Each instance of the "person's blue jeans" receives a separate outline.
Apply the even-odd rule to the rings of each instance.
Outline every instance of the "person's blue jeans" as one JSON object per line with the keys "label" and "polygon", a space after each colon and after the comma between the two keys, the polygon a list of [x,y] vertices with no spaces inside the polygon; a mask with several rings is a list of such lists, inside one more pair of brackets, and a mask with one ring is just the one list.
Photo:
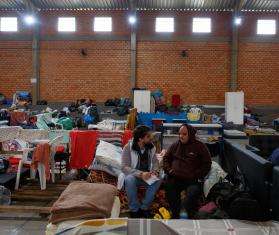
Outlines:
{"label": "person's blue jeans", "polygon": [[[147,210],[153,201],[155,195],[159,188],[161,184],[161,180],[159,180],[155,182],[151,185],[149,185],[141,179],[132,175],[127,175],[125,178],[125,189],[128,199],[129,207],[130,211],[135,212],[136,212],[140,209],[145,210]],[[138,199],[137,190],[139,186],[145,186],[146,188],[145,196],[141,204],[140,204]]]}

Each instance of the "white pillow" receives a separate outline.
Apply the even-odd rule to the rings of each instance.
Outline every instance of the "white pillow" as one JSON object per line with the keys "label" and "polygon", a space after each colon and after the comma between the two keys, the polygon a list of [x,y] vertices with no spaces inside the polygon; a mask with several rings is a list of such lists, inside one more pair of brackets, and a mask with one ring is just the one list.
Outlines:
{"label": "white pillow", "polygon": [[100,140],[100,142],[98,146],[97,147],[95,157],[98,161],[106,165],[115,167],[116,168],[121,169],[121,161],[122,151],[123,151],[121,147],[118,147],[110,143]]}

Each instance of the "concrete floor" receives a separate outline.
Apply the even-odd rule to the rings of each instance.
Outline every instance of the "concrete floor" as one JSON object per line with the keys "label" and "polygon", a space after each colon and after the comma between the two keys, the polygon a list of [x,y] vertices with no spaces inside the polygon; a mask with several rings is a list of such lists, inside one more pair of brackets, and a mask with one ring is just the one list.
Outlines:
{"label": "concrete floor", "polygon": [[40,214],[30,213],[20,213],[7,212],[3,213],[0,213],[0,235],[41,235],[45,234],[46,225],[48,224],[47,218],[42,218],[38,215]]}
{"label": "concrete floor", "polygon": [[46,221],[41,221],[21,220],[1,220],[0,218],[0,235],[41,235],[45,234],[45,229],[48,222]]}

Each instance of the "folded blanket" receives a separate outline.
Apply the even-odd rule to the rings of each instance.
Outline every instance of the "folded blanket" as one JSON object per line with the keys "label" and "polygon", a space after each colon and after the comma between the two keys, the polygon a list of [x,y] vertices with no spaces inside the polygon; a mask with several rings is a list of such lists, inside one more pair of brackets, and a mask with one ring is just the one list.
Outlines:
{"label": "folded blanket", "polygon": [[68,186],[60,196],[58,200],[53,204],[51,211],[50,222],[55,224],[56,223],[72,219],[81,219],[88,218],[92,219],[101,218],[108,218],[111,216],[111,212],[114,202],[114,198],[117,194],[117,190],[114,186],[107,184],[98,184],[82,182],[73,182]]}

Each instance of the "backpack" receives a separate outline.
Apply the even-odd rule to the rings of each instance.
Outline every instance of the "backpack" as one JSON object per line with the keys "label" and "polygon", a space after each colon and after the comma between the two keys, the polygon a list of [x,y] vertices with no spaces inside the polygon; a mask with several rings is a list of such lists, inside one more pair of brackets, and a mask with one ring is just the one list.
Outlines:
{"label": "backpack", "polygon": [[105,106],[115,106],[115,102],[111,99],[109,99],[105,102]]}
{"label": "backpack", "polygon": [[231,183],[227,182],[221,182],[214,185],[210,191],[207,198],[215,203],[220,209],[225,211],[229,216],[232,219],[248,220],[255,221],[263,221],[269,219],[269,214],[268,209],[261,207],[257,200],[252,197],[249,192],[237,190]]}
{"label": "backpack", "polygon": [[32,101],[32,97],[30,92],[21,91],[23,92],[18,92],[17,95],[19,100],[28,101],[26,102],[31,102]]}
{"label": "backpack", "polygon": [[8,118],[8,112],[5,110],[0,110],[0,121],[7,120]]}
{"label": "backpack", "polygon": [[74,103],[70,104],[70,106],[68,108],[70,112],[76,112],[78,109],[75,103]]}
{"label": "backpack", "polygon": [[46,100],[39,100],[41,101],[37,101],[37,105],[47,105],[48,104]]}
{"label": "backpack", "polygon": [[234,193],[228,198],[227,203],[225,210],[231,219],[247,220],[256,221],[265,221],[270,219],[270,217],[268,209],[262,207],[256,199],[251,196],[248,192],[243,191],[239,191]]}
{"label": "backpack", "polygon": [[91,116],[93,118],[93,122],[95,123],[99,122],[99,115],[98,111],[97,106],[93,106],[89,108],[87,114]]}
{"label": "backpack", "polygon": [[125,116],[125,115],[129,114],[129,110],[128,107],[124,107],[126,106],[122,107],[119,107],[117,111],[117,115],[121,116]]}
{"label": "backpack", "polygon": [[120,105],[120,99],[118,98],[116,98],[112,101],[114,102],[114,106],[116,106],[116,107]]}
{"label": "backpack", "polygon": [[87,114],[83,116],[83,120],[85,124],[92,124],[94,121],[94,117],[88,114]]}
{"label": "backpack", "polygon": [[208,200],[211,201],[215,202],[215,203],[219,208],[223,209],[226,207],[227,203],[227,201],[230,196],[234,191],[235,190],[233,185],[231,183],[227,182],[220,182],[216,184],[211,188],[209,193],[207,197]]}

